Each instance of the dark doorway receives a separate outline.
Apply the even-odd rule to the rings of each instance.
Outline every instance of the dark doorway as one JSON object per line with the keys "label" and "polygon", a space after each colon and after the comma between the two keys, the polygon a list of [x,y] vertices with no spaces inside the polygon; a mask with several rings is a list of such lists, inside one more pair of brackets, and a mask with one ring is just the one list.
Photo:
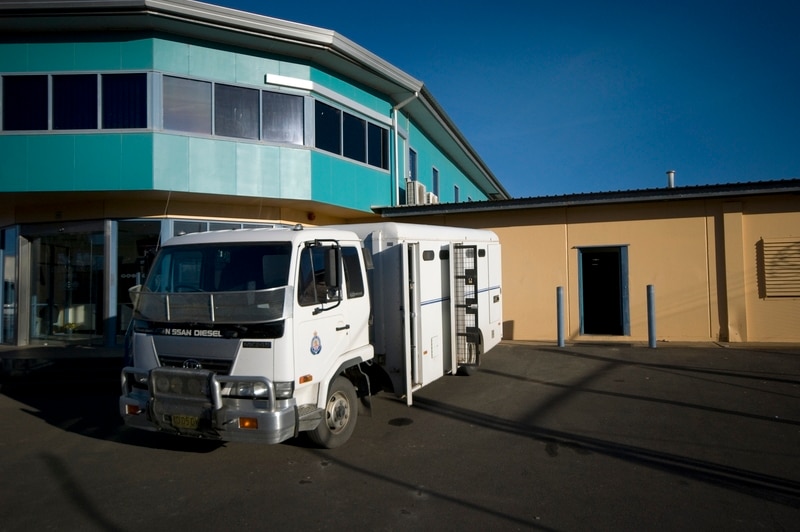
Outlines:
{"label": "dark doorway", "polygon": [[581,334],[620,335],[628,334],[627,305],[627,247],[611,247],[607,248],[587,248],[579,250],[581,294]]}

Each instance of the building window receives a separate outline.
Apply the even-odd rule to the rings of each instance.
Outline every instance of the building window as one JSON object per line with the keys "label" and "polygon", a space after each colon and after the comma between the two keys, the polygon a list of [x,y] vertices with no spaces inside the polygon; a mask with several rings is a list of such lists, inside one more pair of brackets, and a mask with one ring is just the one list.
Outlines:
{"label": "building window", "polygon": [[106,129],[147,128],[147,75],[143,73],[132,73],[130,74],[105,74],[101,75],[102,99],[102,127]]}
{"label": "building window", "polygon": [[315,146],[320,149],[383,169],[388,169],[388,134],[387,130],[377,125],[370,123],[363,119],[324,103],[315,101]]}
{"label": "building window", "polygon": [[377,167],[387,170],[389,166],[388,149],[388,133],[386,129],[371,123],[368,123],[368,164]]}
{"label": "building window", "polygon": [[214,114],[215,118],[215,134],[228,137],[251,139],[258,139],[259,131],[259,90],[220,84],[215,84]]}
{"label": "building window", "polygon": [[97,104],[98,100],[97,81],[97,76],[93,74],[84,74],[80,75],[55,75],[52,80],[53,130],[97,129]]}
{"label": "building window", "polygon": [[9,131],[34,130],[48,130],[48,76],[43,75],[5,76],[3,80],[3,129]]}
{"label": "building window", "polygon": [[366,141],[366,121],[356,117],[348,113],[344,113],[343,118],[343,155],[347,158],[366,163],[366,154],[367,150]]}
{"label": "building window", "polygon": [[409,149],[408,158],[409,167],[408,172],[408,176],[411,181],[418,181],[417,164],[417,153],[414,149]]}
{"label": "building window", "polygon": [[458,185],[454,185],[454,202],[457,203],[460,201],[460,189]]}
{"label": "building window", "polygon": [[164,128],[171,130],[211,134],[211,83],[168,76],[163,76],[163,84]]}
{"label": "building window", "polygon": [[286,143],[297,145],[304,145],[304,101],[302,96],[268,92],[262,92],[262,140],[273,142]]}
{"label": "building window", "polygon": [[757,244],[757,250],[759,269],[758,275],[759,279],[759,295],[763,298],[800,297],[800,239],[794,238],[763,238]]}
{"label": "building window", "polygon": [[432,171],[432,193],[439,197],[440,190],[439,175],[439,170],[433,166]]}
{"label": "building window", "polygon": [[341,111],[327,104],[317,101],[315,104],[315,144],[317,148],[333,153],[341,154]]}

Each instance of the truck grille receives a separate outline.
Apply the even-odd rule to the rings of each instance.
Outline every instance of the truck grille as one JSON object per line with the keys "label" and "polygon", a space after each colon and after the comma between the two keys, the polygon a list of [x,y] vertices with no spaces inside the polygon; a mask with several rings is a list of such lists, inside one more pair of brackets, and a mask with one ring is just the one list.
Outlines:
{"label": "truck grille", "polygon": [[[220,375],[229,375],[231,370],[232,364],[232,360],[224,360],[205,358],[190,357],[170,356],[160,355],[159,360],[161,367],[178,368],[183,368],[185,363],[189,360],[193,368],[208,370]],[[199,368],[194,363],[199,363]]]}

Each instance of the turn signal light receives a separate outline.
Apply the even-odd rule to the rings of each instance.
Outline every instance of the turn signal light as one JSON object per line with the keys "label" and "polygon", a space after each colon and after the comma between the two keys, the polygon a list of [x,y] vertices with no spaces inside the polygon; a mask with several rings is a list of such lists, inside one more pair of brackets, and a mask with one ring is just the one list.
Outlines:
{"label": "turn signal light", "polygon": [[125,410],[127,415],[138,415],[143,411],[136,405],[130,404],[126,404],[125,406]]}
{"label": "turn signal light", "polygon": [[258,418],[243,417],[239,419],[239,428],[244,429],[258,429]]}
{"label": "turn signal light", "polygon": [[310,382],[313,380],[313,376],[311,375],[304,375],[299,378],[299,383],[302,384],[309,382]]}

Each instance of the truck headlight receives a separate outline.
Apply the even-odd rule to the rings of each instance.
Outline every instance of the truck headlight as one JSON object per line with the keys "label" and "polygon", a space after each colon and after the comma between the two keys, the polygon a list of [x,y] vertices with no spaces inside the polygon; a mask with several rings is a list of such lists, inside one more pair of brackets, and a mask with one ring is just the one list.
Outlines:
{"label": "truck headlight", "polygon": [[268,391],[268,388],[266,384],[262,382],[237,382],[232,385],[230,396],[254,398],[258,398],[267,395]]}
{"label": "truck headlight", "polygon": [[274,382],[275,389],[275,393],[276,399],[288,399],[293,396],[294,384],[293,380],[288,382]]}

